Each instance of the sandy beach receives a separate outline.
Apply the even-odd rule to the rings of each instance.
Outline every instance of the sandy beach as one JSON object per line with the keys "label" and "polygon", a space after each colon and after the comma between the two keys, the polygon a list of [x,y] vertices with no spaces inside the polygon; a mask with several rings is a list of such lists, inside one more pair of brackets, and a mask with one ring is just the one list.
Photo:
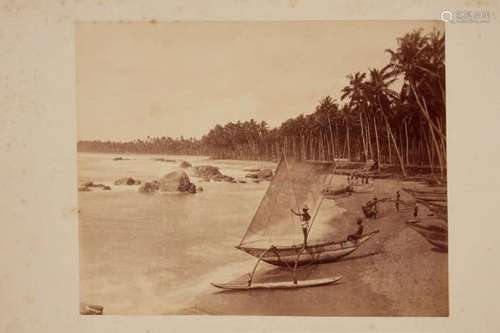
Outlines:
{"label": "sandy beach", "polygon": [[[436,249],[405,224],[403,214],[396,211],[394,203],[381,203],[379,207],[379,218],[365,221],[365,233],[375,230],[380,230],[379,234],[351,255],[337,262],[311,266],[301,269],[299,273],[299,279],[331,277],[339,275],[343,277],[340,283],[328,286],[291,290],[221,291],[216,290],[198,297],[195,305],[178,312],[184,314],[243,315],[328,316],[448,316],[448,254]],[[374,190],[370,193],[358,193],[337,200],[338,205],[346,209],[341,218],[350,222],[346,228],[354,231],[356,218],[362,215],[361,204],[375,197],[382,198],[395,196],[395,191],[401,187],[402,183],[396,180],[371,180]],[[256,281],[285,281],[291,278],[287,271],[264,263]],[[237,281],[246,281],[248,274],[242,272]],[[402,192],[402,200],[408,199],[407,194]],[[427,214],[423,209],[419,214]]]}

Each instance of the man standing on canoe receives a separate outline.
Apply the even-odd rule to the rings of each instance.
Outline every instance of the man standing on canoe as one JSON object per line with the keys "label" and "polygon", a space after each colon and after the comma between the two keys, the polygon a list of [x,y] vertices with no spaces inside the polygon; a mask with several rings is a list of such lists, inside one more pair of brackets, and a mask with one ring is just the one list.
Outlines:
{"label": "man standing on canoe", "polygon": [[307,247],[307,241],[309,225],[309,221],[311,217],[308,212],[308,210],[309,210],[307,205],[304,205],[303,210],[302,208],[303,213],[297,212],[295,212],[292,208],[291,210],[295,215],[300,216],[302,223],[302,229],[304,237],[304,247]]}

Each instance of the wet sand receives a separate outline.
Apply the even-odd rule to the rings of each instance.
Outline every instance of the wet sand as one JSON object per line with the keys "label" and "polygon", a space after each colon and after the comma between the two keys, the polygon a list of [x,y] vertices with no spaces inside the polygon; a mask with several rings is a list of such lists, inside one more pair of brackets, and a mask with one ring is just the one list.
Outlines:
{"label": "wet sand", "polygon": [[[345,316],[448,316],[448,254],[435,249],[424,239],[405,225],[405,215],[396,211],[394,203],[381,203],[379,207],[379,217],[374,220],[365,220],[365,233],[375,230],[381,230],[378,234],[352,254],[337,262],[317,265],[301,268],[298,272],[299,279],[323,278],[342,275],[342,281],[336,285],[290,290],[219,291],[215,288],[209,292],[198,297],[194,305],[179,311],[179,314],[242,315]],[[401,188],[402,183],[395,180],[372,180],[374,190],[370,193],[357,193],[347,197],[336,199],[338,205],[346,209],[341,218],[350,222],[344,231],[345,235],[356,230],[355,222],[357,217],[362,217],[361,205],[375,196],[380,199],[386,197],[394,197],[396,189]],[[290,281],[290,275],[286,270],[263,263],[255,281]],[[240,276],[235,276],[235,281],[245,281],[248,277],[246,271],[242,271]],[[410,198],[401,190],[401,200]],[[426,214],[426,210],[420,210],[419,215]],[[249,264],[248,273],[254,267]],[[232,247],[229,251],[235,251]]]}

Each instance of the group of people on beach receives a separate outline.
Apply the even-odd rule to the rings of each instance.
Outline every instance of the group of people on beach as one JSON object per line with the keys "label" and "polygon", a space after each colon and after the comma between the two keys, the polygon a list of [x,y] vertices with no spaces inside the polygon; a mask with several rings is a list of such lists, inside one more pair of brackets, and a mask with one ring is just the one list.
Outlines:
{"label": "group of people on beach", "polygon": [[354,182],[357,186],[358,185],[361,180],[361,184],[369,184],[369,176],[365,174],[356,173],[352,173],[351,176],[348,176],[347,179],[348,184],[354,185]]}

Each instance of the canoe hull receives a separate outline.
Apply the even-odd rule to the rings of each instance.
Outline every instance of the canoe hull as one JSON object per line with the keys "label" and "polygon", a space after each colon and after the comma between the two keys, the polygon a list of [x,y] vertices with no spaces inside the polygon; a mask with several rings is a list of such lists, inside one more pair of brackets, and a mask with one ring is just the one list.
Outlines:
{"label": "canoe hull", "polygon": [[332,278],[326,278],[310,280],[298,281],[295,285],[292,281],[280,282],[256,283],[252,283],[249,287],[248,284],[235,284],[225,283],[227,284],[211,283],[214,287],[226,290],[243,290],[266,289],[296,289],[300,288],[320,286],[324,285],[333,284],[340,280],[343,276],[337,276]]}
{"label": "canoe hull", "polygon": [[448,250],[448,239],[446,230],[432,229],[422,226],[418,224],[407,222],[408,226],[415,231],[420,235],[432,245],[446,251]]}
{"label": "canoe hull", "polygon": [[[378,231],[378,230],[364,236],[356,241],[332,242],[328,242],[308,245],[308,247],[301,253],[297,260],[297,255],[302,251],[302,245],[296,246],[276,247],[264,254],[261,261],[277,266],[294,266],[296,261],[298,266],[300,266],[312,263],[325,263],[335,261],[350,254],[359,248],[364,243],[373,237]],[[259,258],[266,249],[267,248],[256,248],[241,246],[237,248],[255,257]]]}

